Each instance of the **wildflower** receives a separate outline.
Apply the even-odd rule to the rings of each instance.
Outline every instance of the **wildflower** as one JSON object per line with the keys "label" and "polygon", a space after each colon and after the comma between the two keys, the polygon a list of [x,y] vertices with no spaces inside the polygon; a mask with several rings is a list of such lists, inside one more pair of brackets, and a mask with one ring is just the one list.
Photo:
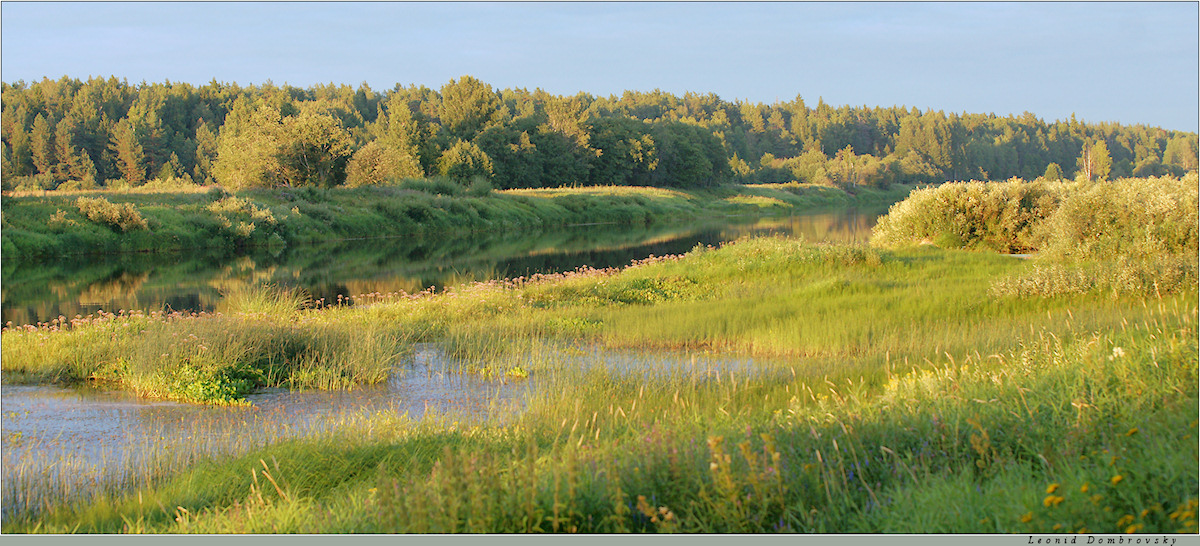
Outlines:
{"label": "wildflower", "polygon": [[1138,429],[1139,428],[1135,427],[1129,430],[1126,434],[1126,436],[1130,436],[1134,435],[1138,433]]}
{"label": "wildflower", "polygon": [[1096,494],[1092,495],[1091,500],[1094,504],[1099,504],[1103,497],[1101,494]]}
{"label": "wildflower", "polygon": [[1032,512],[1027,512],[1027,513],[1021,516],[1020,521],[1024,523],[1026,523],[1030,522],[1033,516]]}
{"label": "wildflower", "polygon": [[1044,498],[1043,503],[1044,507],[1049,507],[1056,506],[1060,504],[1065,500],[1064,497],[1053,495],[1049,495]]}
{"label": "wildflower", "polygon": [[1119,519],[1116,523],[1117,527],[1122,527],[1128,525],[1134,521],[1134,517],[1130,514],[1126,514]]}
{"label": "wildflower", "polygon": [[1115,358],[1119,358],[1123,357],[1125,353],[1121,347],[1114,347],[1113,351],[1112,352],[1112,357]]}
{"label": "wildflower", "polygon": [[1113,485],[1117,485],[1119,483],[1124,479],[1123,476],[1118,474],[1119,475],[1116,475],[1111,478],[1111,482]]}
{"label": "wildflower", "polygon": [[1089,490],[1089,485],[1090,484],[1086,483],[1080,487],[1080,492],[1083,493],[1087,493]]}
{"label": "wildflower", "polygon": [[1057,523],[1053,526],[1052,530],[1057,531],[1061,530],[1063,526],[1062,525],[1061,523]]}
{"label": "wildflower", "polygon": [[1059,488],[1059,484],[1057,483],[1052,483],[1046,488],[1045,492],[1048,494],[1052,494],[1056,492]]}
{"label": "wildflower", "polygon": [[1140,523],[1126,527],[1125,532],[1126,534],[1130,534],[1134,533],[1138,531],[1144,527],[1144,525]]}

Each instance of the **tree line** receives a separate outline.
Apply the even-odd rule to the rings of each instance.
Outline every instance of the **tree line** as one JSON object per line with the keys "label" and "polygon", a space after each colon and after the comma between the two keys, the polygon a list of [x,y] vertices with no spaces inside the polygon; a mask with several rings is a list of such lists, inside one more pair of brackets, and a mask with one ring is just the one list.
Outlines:
{"label": "tree line", "polygon": [[482,180],[497,188],[620,185],[696,188],[728,182],[805,182],[847,187],[973,179],[1110,177],[1179,175],[1197,168],[1197,134],[1145,126],[1081,122],[1074,118],[1048,123],[1027,112],[1019,116],[956,113],[901,107],[834,107],[821,100],[812,108],[802,98],[771,104],[724,100],[712,94],[625,91],[621,96],[553,95],[539,89],[499,89],[465,75],[436,89],[415,85],[376,92],[367,85],[318,85],[305,88],[269,83],[245,86],[214,81],[201,86],[175,82],[130,84],[115,77],[0,83],[3,184],[6,188],[82,188],[139,186],[151,181],[221,185],[231,188],[386,184],[409,178],[444,177],[463,183]]}

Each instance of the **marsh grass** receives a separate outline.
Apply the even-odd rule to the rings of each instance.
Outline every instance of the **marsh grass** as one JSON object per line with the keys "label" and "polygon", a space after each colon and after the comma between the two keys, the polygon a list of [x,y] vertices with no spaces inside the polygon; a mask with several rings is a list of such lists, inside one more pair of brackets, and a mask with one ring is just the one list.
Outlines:
{"label": "marsh grass", "polygon": [[681,374],[653,380],[603,371],[564,372],[529,400],[526,412],[506,425],[443,420],[415,423],[382,414],[342,423],[321,433],[249,449],[82,503],[50,506],[40,518],[6,518],[6,530],[75,530],[178,532],[1051,532],[1170,532],[1194,530],[1196,431],[1194,394],[1179,387],[1195,384],[1196,321],[1194,300],[1176,298],[1147,304],[1147,316],[1121,331],[1071,331],[1067,316],[1002,353],[949,355],[912,370],[871,377],[713,374]]}
{"label": "marsh grass", "polygon": [[[316,346],[326,358],[348,348],[335,340],[391,336],[381,351],[419,341],[445,340],[447,352],[466,366],[513,362],[514,355],[545,350],[521,413],[503,421],[432,416],[419,422],[380,413],[289,439],[196,459],[197,465],[112,488],[87,502],[51,501],[4,518],[5,532],[713,532],[1195,532],[1197,497],[1197,306],[1194,286],[1171,293],[1121,292],[1102,298],[1093,291],[999,298],[988,292],[995,278],[1026,273],[1034,263],[983,253],[924,248],[899,250],[816,245],[780,238],[759,238],[636,263],[622,270],[588,270],[458,287],[444,292],[375,298],[369,306],[302,310],[280,321],[262,314],[209,317],[210,329],[281,340],[273,355],[296,355]],[[610,368],[586,347],[667,348],[761,357],[764,363],[748,369],[679,368],[656,375]],[[5,351],[12,335],[19,358],[39,340],[53,346],[73,333],[5,331]],[[584,353],[574,364],[557,363],[549,348],[566,341]]]}

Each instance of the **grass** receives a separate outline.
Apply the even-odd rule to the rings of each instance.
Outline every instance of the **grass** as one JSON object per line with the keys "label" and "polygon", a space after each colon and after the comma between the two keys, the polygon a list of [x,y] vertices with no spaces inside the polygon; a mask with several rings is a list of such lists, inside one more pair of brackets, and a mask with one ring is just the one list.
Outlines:
{"label": "grass", "polygon": [[[135,318],[4,331],[4,379],[80,376],[92,362],[150,353],[186,331],[206,340],[284,339],[262,353],[276,381],[296,376],[301,355],[312,355],[315,370],[369,360],[416,342],[439,342],[455,359],[447,372],[488,375],[498,381],[530,381],[533,388],[520,414],[479,420],[449,413],[415,422],[387,413],[335,420],[296,436],[183,455],[151,449],[164,460],[104,487],[58,487],[33,477],[5,483],[5,498],[36,499],[4,517],[3,532],[290,532],[885,533],[1196,533],[1198,492],[1197,293],[1195,284],[1179,283],[1171,290],[1144,283],[1115,291],[1107,267],[1120,268],[1121,256],[1059,262],[1085,278],[1086,290],[997,290],[1054,264],[962,250],[821,245],[767,236],[637,262],[626,268],[572,272],[462,285],[437,293],[370,295],[369,304],[304,310],[287,294],[263,304],[193,319]],[[653,373],[608,364],[611,349],[754,357],[752,366],[659,368]],[[353,349],[338,337],[373,348],[362,358],[337,357]],[[528,379],[497,373],[519,365]]]}
{"label": "grass", "polygon": [[192,188],[158,192],[130,191],[49,192],[3,196],[3,247],[6,260],[35,261],[84,254],[107,254],[123,252],[158,252],[214,248],[238,252],[251,247],[277,247],[346,239],[510,230],[589,223],[640,225],[670,220],[755,212],[759,206],[721,199],[775,192],[787,201],[781,212],[821,206],[846,206],[857,203],[893,202],[906,196],[909,187],[855,196],[830,188],[810,191],[822,199],[801,198],[787,191],[741,186],[689,192],[656,188],[629,187],[569,188],[476,193],[443,181],[409,181],[402,185],[326,189],[312,188],[244,191],[234,195],[215,187],[202,192]]}

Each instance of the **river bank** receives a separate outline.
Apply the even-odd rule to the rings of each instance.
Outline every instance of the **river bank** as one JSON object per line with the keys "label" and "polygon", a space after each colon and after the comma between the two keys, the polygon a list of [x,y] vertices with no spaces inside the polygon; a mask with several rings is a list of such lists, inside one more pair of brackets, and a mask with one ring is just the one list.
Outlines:
{"label": "river bank", "polygon": [[596,187],[565,189],[492,191],[473,194],[455,184],[412,181],[407,186],[318,189],[314,188],[248,191],[232,194],[218,188],[159,192],[61,192],[3,197],[3,252],[6,261],[41,261],[72,256],[136,252],[169,252],[212,248],[234,251],[251,247],[298,245],[349,239],[515,230],[594,223],[633,225],[725,215],[783,213],[824,208],[887,204],[902,200],[913,187],[897,185],[888,190],[862,189],[853,194],[827,186],[789,184],[720,186],[712,189],[687,191],[637,187]]}

